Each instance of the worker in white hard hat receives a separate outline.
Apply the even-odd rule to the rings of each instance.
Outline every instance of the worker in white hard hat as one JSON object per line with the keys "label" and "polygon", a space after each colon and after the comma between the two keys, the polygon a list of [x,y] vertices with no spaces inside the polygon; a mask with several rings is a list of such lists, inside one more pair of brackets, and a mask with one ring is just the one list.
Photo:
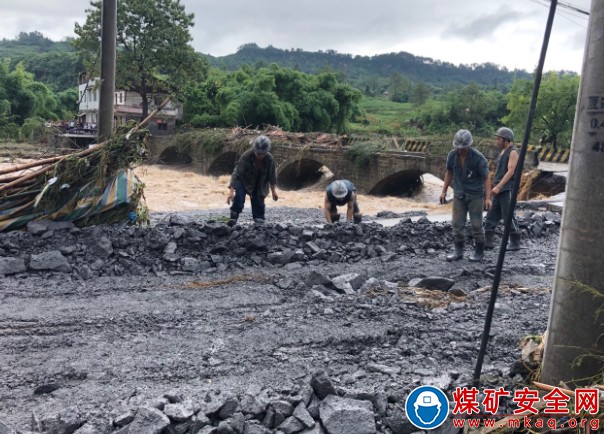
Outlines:
{"label": "worker in white hard hat", "polygon": [[348,221],[354,221],[355,225],[362,222],[362,216],[358,207],[356,189],[352,182],[344,179],[334,181],[327,186],[324,201],[324,213],[327,223],[331,224],[339,221],[340,216],[337,210],[337,206],[347,206],[346,216]]}
{"label": "worker in white hard hat", "polygon": [[463,257],[466,221],[469,213],[470,223],[475,246],[475,250],[469,261],[480,262],[484,258],[485,236],[483,225],[483,211],[491,208],[491,186],[487,161],[483,154],[471,147],[473,143],[472,135],[469,130],[461,129],[454,136],[453,145],[454,149],[447,156],[443,188],[440,198],[440,203],[444,205],[448,188],[451,183],[454,189],[452,219],[454,245],[455,251],[445,258],[449,261],[456,261]]}
{"label": "worker in white hard hat", "polygon": [[269,138],[264,135],[256,136],[252,143],[252,147],[241,156],[237,162],[229,183],[229,192],[227,198],[227,204],[231,205],[230,210],[230,218],[227,224],[233,227],[237,222],[238,218],[244,207],[246,194],[250,196],[252,215],[255,223],[263,223],[265,218],[265,199],[268,195],[270,189],[274,201],[278,201],[278,194],[276,190],[277,179],[276,172],[276,165],[273,157],[270,153],[271,146]]}

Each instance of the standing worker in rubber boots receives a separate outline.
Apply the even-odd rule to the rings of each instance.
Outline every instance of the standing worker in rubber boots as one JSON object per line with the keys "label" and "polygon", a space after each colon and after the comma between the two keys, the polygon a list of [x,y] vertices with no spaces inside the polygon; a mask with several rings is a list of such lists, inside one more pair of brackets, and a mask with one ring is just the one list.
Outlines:
{"label": "standing worker in rubber boots", "polygon": [[471,133],[463,128],[455,134],[453,142],[454,150],[450,151],[447,157],[443,189],[440,198],[440,203],[445,205],[447,189],[452,182],[454,192],[452,216],[453,235],[455,246],[454,253],[446,257],[449,262],[461,259],[463,255],[467,214],[469,214],[471,227],[475,245],[475,250],[469,260],[475,262],[481,261],[484,255],[485,237],[483,226],[483,209],[490,209],[491,199],[489,171],[486,158],[478,151],[471,147],[473,141]]}
{"label": "standing worker in rubber boots", "polygon": [[[501,219],[506,217],[510,206],[512,189],[516,181],[515,173],[519,157],[518,149],[513,145],[514,135],[512,130],[503,126],[495,133],[497,145],[501,151],[497,161],[496,170],[491,192],[493,197],[491,208],[487,214],[485,225],[485,233],[486,239],[485,246],[488,250],[494,248],[494,243],[495,229]],[[512,220],[510,230],[510,242],[507,247],[507,251],[515,251],[520,249],[520,233],[514,210],[512,216]]]}
{"label": "standing worker in rubber boots", "polygon": [[227,204],[232,204],[230,208],[230,218],[228,222],[228,226],[234,226],[240,214],[244,207],[246,194],[250,196],[253,220],[257,223],[263,223],[265,218],[265,199],[271,189],[273,201],[277,201],[276,183],[277,183],[275,162],[273,157],[270,153],[270,141],[268,137],[261,135],[254,139],[251,149],[244,153],[237,162],[229,184],[229,193],[227,199]]}
{"label": "standing worker in rubber boots", "polygon": [[329,184],[326,189],[324,203],[324,213],[327,223],[331,224],[339,220],[340,216],[337,210],[337,206],[347,205],[347,209],[346,216],[348,221],[354,221],[355,224],[360,224],[362,220],[362,216],[358,207],[356,189],[352,182],[348,180],[336,180]]}

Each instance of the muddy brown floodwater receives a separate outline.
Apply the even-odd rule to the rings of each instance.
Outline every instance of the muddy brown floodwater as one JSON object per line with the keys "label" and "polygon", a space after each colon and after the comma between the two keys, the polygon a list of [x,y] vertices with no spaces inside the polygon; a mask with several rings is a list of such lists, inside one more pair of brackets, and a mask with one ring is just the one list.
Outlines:
{"label": "muddy brown floodwater", "polygon": [[[163,212],[187,211],[202,209],[222,209],[227,207],[226,201],[230,176],[213,177],[202,175],[194,165],[152,165],[139,167],[135,172],[146,185],[145,197],[150,211]],[[387,210],[398,213],[408,211],[418,211],[422,210],[431,213],[450,212],[450,208],[444,208],[438,204],[438,198],[442,185],[442,180],[427,174],[424,178],[424,188],[417,199],[408,199],[397,197],[378,197],[360,194],[358,200],[364,214],[373,215],[380,211]],[[275,203],[271,200],[266,200],[267,207],[322,208],[324,190],[317,188],[309,188],[298,191],[287,191],[279,190],[279,201]]]}

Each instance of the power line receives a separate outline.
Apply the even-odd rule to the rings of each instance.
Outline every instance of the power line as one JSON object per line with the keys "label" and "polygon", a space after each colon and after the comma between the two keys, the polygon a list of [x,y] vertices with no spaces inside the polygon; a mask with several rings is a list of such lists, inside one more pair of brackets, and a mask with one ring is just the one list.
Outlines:
{"label": "power line", "polygon": [[[563,18],[578,26],[587,29],[586,25],[584,25],[574,20],[575,19],[584,19],[589,16],[589,12],[580,9],[572,5],[559,2],[558,1],[558,5],[562,7],[568,7],[569,10],[564,11],[560,10],[557,11],[557,14]],[[549,4],[546,2],[550,2],[552,0],[528,0],[541,6],[548,7],[549,9]]]}
{"label": "power line", "polygon": [[[588,11],[581,9],[574,5],[560,1],[558,1],[558,6],[561,7],[565,8],[584,15],[588,16],[590,15]],[[543,6],[546,6],[546,4],[541,2],[542,1],[534,0],[529,0],[535,3],[539,4]],[[541,0],[544,2],[551,2],[551,0]]]}
{"label": "power line", "polygon": [[560,16],[564,18],[574,24],[582,28],[587,29],[587,25],[586,24],[582,24],[574,20],[573,18],[582,18],[584,17],[580,17],[576,14],[571,13],[566,11],[562,12],[559,11]]}
{"label": "power line", "polygon": [[588,11],[583,10],[575,6],[568,3],[560,2],[559,0],[558,5],[560,6],[588,16],[590,15]]}

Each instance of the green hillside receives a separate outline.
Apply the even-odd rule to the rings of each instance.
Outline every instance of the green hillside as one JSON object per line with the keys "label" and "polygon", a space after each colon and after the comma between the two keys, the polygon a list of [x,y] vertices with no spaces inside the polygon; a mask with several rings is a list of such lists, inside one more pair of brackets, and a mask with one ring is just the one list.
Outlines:
{"label": "green hillside", "polygon": [[[244,65],[259,66],[267,66],[274,63],[282,67],[294,68],[306,73],[315,73],[329,70],[337,73],[346,81],[363,90],[368,86],[386,88],[390,76],[397,73],[413,82],[423,82],[432,85],[435,89],[467,84],[471,82],[507,91],[515,78],[529,79],[531,74],[522,70],[509,71],[505,68],[492,64],[456,65],[404,52],[384,54],[372,56],[356,56],[338,53],[333,50],[310,52],[299,49],[281,49],[270,46],[262,49],[254,43],[242,45],[236,53],[221,57],[205,56],[212,66],[231,71],[235,71]],[[59,91],[76,86],[78,74],[84,70],[81,62],[77,57],[70,41],[54,42],[38,32],[23,33],[11,40],[4,39],[0,40],[0,58],[9,58],[11,67],[20,62],[24,62],[28,71],[33,73],[36,80],[49,84]]]}
{"label": "green hillside", "polygon": [[295,68],[307,73],[314,73],[328,69],[343,74],[345,78],[359,87],[360,82],[369,77],[378,77],[387,78],[396,72],[415,82],[425,82],[437,87],[444,87],[474,82],[481,85],[508,88],[515,78],[529,79],[530,75],[527,71],[521,70],[510,71],[505,68],[490,63],[467,65],[456,65],[404,52],[384,54],[372,56],[353,56],[349,54],[341,54],[331,50],[315,52],[308,52],[300,49],[284,50],[273,47],[261,48],[254,43],[242,45],[236,53],[221,57],[207,56],[212,66],[234,71],[246,63],[253,66],[275,63],[282,67]]}
{"label": "green hillside", "polygon": [[55,42],[45,37],[39,32],[22,33],[12,40],[0,39],[0,59],[9,59],[10,69],[20,62],[24,62],[27,71],[33,73],[36,80],[51,86],[57,91],[75,88],[77,84],[78,74],[82,71],[83,67],[69,41]]}

